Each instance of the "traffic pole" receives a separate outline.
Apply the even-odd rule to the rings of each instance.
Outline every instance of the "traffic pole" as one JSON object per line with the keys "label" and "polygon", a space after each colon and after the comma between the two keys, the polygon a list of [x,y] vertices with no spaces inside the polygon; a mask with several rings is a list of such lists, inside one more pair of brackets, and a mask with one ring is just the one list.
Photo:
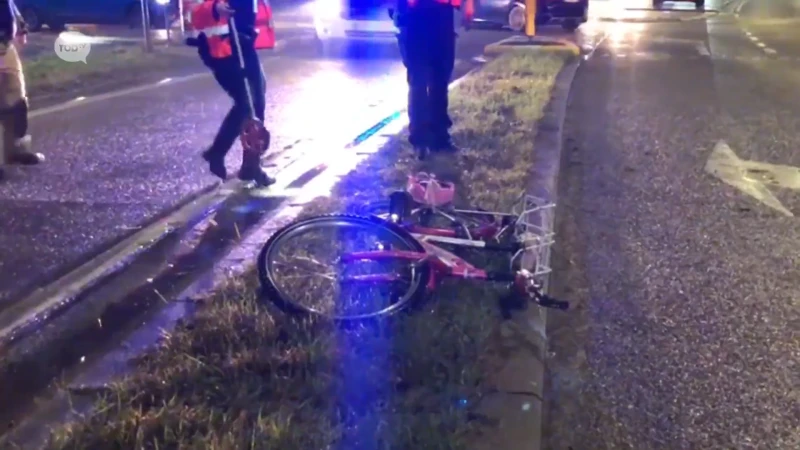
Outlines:
{"label": "traffic pole", "polygon": [[185,37],[186,31],[185,27],[184,4],[184,0],[179,0],[178,2],[180,30],[180,37],[182,41],[186,36]]}
{"label": "traffic pole", "polygon": [[165,26],[166,40],[165,45],[168,46],[170,45],[170,26],[168,13],[165,7],[164,15],[165,19],[164,22]]}
{"label": "traffic pole", "polygon": [[527,37],[532,38],[535,36],[535,20],[537,4],[537,0],[525,0],[526,8],[525,13],[526,11],[525,33]]}
{"label": "traffic pole", "polygon": [[142,25],[144,36],[144,47],[146,52],[150,54],[153,50],[153,47],[150,32],[149,0],[140,0],[141,9],[142,13]]}

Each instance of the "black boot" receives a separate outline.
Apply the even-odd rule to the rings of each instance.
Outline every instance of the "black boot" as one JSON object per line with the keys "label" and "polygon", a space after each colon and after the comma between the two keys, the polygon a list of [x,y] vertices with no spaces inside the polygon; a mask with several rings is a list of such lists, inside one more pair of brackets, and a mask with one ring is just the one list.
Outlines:
{"label": "black boot", "polygon": [[461,150],[450,140],[446,140],[431,146],[430,149],[431,152],[442,153],[456,153]]}
{"label": "black boot", "polygon": [[276,180],[269,176],[260,165],[260,155],[253,155],[245,154],[243,158],[243,162],[238,175],[239,179],[245,181],[254,181],[258,187],[266,187],[274,184]]}
{"label": "black boot", "polygon": [[9,153],[8,158],[8,162],[12,164],[31,165],[36,165],[46,160],[43,154],[31,151],[31,139],[30,135],[26,135],[14,141],[14,148]]}
{"label": "black boot", "polygon": [[28,104],[26,100],[22,100],[13,107],[12,113],[13,129],[11,131],[15,139],[12,149],[8,153],[8,162],[14,164],[31,165],[35,165],[43,162],[45,158],[43,154],[31,151],[31,137],[28,133]]}
{"label": "black boot", "polygon": [[243,165],[238,174],[239,179],[245,181],[254,181],[258,187],[266,187],[274,184],[276,180],[268,175],[261,166],[245,166]]}
{"label": "black boot", "polygon": [[427,146],[421,145],[417,145],[413,146],[415,152],[419,160],[421,161],[425,159],[429,152],[429,150]]}
{"label": "black boot", "polygon": [[218,177],[224,181],[227,179],[227,171],[224,160],[224,156],[220,156],[216,153],[210,149],[203,152],[202,156],[205,161],[209,164],[209,169],[212,174]]}

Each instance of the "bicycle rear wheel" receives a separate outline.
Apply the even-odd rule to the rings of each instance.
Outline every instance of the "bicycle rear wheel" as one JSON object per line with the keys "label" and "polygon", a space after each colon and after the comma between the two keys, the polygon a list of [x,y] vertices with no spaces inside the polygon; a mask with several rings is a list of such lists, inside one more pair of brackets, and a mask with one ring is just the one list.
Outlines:
{"label": "bicycle rear wheel", "polygon": [[424,253],[423,247],[407,232],[399,227],[376,218],[347,215],[330,215],[313,217],[295,222],[277,231],[263,247],[258,260],[258,274],[264,294],[277,306],[287,313],[323,316],[338,321],[358,321],[392,314],[404,309],[424,293],[430,276],[430,267],[414,265],[412,261],[395,258],[381,258],[377,260],[343,260],[342,256],[356,252],[373,251],[398,251]]}

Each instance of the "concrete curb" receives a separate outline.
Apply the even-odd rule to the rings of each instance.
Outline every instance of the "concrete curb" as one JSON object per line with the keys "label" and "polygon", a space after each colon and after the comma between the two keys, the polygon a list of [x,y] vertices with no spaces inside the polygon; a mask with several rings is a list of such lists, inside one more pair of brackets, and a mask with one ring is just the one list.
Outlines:
{"label": "concrete curb", "polygon": [[[481,442],[478,449],[541,450],[545,364],[547,351],[547,336],[546,332],[547,312],[546,308],[532,307],[514,316],[507,328],[513,339],[521,339],[523,348],[529,349],[511,357],[498,375],[498,393],[488,398],[481,408],[483,414],[499,423],[499,436],[490,438],[488,443]],[[543,199],[548,203],[557,203],[557,190],[562,148],[562,134],[570,92],[581,58],[575,58],[565,64],[557,76],[550,100],[545,109],[543,116],[536,125],[537,133],[534,142],[534,161],[527,187],[527,193]],[[546,230],[554,230],[555,211],[540,216],[541,224]],[[545,266],[550,264],[550,252],[548,249],[542,257]],[[546,276],[541,280],[547,292],[550,276]],[[574,48],[564,46],[562,50],[574,54]],[[534,53],[542,49],[527,47],[527,51]],[[527,266],[530,261],[523,260],[523,266]],[[524,47],[517,47],[518,51]]]}
{"label": "concrete curb", "polygon": [[[558,182],[563,143],[563,129],[570,92],[581,60],[576,60],[567,63],[557,77],[550,101],[546,108],[544,116],[539,120],[537,136],[534,143],[535,153],[534,161],[528,193],[544,199],[549,203],[558,204]],[[544,394],[543,390],[547,349],[547,308],[530,308],[524,318],[530,333],[542,336],[543,341],[536,356],[538,360],[537,371],[533,378],[540,381],[538,405],[539,414],[532,426],[537,432],[537,440],[530,447],[524,446],[522,448],[541,449],[543,401]],[[555,221],[555,211],[548,215],[547,229],[554,231]],[[543,281],[544,291],[548,292],[549,284],[549,274]],[[546,253],[545,265],[550,266],[550,250]]]}
{"label": "concrete curb", "polygon": [[[578,45],[567,40],[543,37],[537,36],[532,39],[522,36],[512,36],[484,47],[484,54],[488,56],[495,56],[511,52],[545,52],[566,53],[576,56],[580,55],[581,51]],[[516,46],[513,44],[521,44],[531,42],[535,43],[534,48],[523,45]]]}

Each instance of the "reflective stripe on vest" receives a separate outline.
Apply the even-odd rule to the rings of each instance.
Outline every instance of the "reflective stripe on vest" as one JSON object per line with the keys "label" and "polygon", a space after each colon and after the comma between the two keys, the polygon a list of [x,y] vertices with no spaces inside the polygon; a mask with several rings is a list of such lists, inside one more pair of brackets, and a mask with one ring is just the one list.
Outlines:
{"label": "reflective stripe on vest", "polygon": [[230,34],[229,26],[227,24],[221,25],[213,26],[198,30],[198,34],[203,32],[207,37],[216,36],[220,36]]}

